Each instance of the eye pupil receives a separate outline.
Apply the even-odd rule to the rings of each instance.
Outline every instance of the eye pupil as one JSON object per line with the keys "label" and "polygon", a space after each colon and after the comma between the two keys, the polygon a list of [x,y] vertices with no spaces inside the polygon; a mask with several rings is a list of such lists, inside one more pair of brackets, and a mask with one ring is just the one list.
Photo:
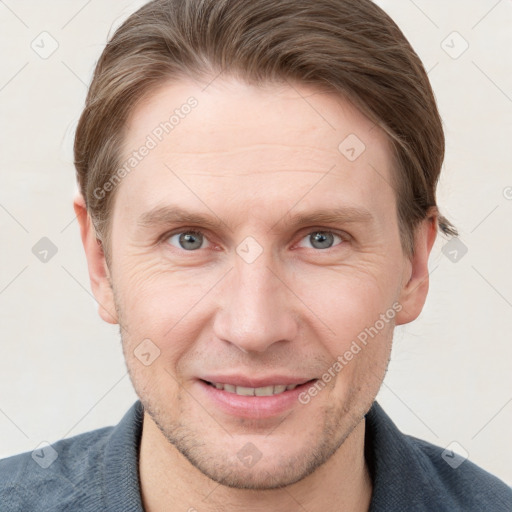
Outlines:
{"label": "eye pupil", "polygon": [[[193,232],[187,232],[181,234],[179,238],[180,245],[185,249],[188,250],[192,249],[196,249],[200,247],[202,242],[201,234]],[[187,246],[186,244],[192,244]]]}
{"label": "eye pupil", "polygon": [[[332,244],[334,236],[330,233],[320,232],[315,232],[312,236],[312,243],[313,247],[321,249],[329,248],[329,245]],[[315,245],[315,243],[319,243],[320,245],[319,247]]]}

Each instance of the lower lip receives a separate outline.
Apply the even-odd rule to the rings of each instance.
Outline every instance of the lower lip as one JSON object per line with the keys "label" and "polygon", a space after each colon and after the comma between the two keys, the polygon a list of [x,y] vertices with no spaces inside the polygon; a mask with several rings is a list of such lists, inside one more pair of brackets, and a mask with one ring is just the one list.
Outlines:
{"label": "lower lip", "polygon": [[230,415],[245,418],[255,419],[268,418],[278,415],[290,409],[299,403],[298,399],[300,394],[314,384],[315,380],[310,381],[298,386],[294,389],[285,391],[277,395],[265,396],[244,396],[218,389],[202,380],[197,380],[198,384],[203,393],[220,409],[224,412]]}

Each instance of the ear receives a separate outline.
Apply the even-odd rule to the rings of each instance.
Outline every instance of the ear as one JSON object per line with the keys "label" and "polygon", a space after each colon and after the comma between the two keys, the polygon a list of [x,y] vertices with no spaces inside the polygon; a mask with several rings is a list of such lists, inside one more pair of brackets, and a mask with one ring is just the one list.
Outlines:
{"label": "ear", "polygon": [[396,325],[400,325],[408,323],[416,319],[422,311],[427,295],[429,287],[429,277],[428,262],[429,256],[437,235],[438,215],[436,209],[425,219],[418,226],[415,233],[414,242],[414,254],[410,259],[404,270],[403,283],[400,295],[399,302],[402,306],[402,310],[396,315]]}
{"label": "ear", "polygon": [[73,205],[80,227],[81,237],[86,255],[91,286],[94,295],[98,303],[98,311],[101,318],[105,321],[112,324],[118,323],[113,292],[110,282],[110,274],[101,243],[97,238],[95,229],[90,216],[86,208],[85,202],[81,194],[78,192],[73,201]]}

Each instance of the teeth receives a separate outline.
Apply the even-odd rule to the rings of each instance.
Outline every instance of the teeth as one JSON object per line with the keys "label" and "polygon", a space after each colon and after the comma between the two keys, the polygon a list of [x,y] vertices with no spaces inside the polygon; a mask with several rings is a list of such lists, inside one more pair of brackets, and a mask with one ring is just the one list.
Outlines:
{"label": "teeth", "polygon": [[258,396],[270,396],[274,394],[274,386],[265,386],[267,387],[263,387],[255,388],[255,395]]}
{"label": "teeth", "polygon": [[246,396],[254,396],[255,392],[255,388],[244,387],[242,386],[237,386],[236,389],[236,394]]}
{"label": "teeth", "polygon": [[236,386],[229,384],[211,383],[216,389],[223,390],[228,392],[237,394],[243,396],[270,396],[282,393],[287,390],[292,390],[298,386],[293,384],[287,385],[281,385],[269,386],[254,388],[242,386]]}

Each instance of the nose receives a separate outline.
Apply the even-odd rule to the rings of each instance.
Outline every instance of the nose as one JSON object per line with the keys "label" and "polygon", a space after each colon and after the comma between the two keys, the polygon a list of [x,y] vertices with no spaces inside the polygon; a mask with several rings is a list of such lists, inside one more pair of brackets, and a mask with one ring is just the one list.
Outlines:
{"label": "nose", "polygon": [[250,263],[235,255],[234,268],[230,271],[219,292],[221,306],[217,312],[214,324],[214,332],[218,339],[233,344],[243,352],[264,352],[277,343],[293,340],[297,334],[296,307],[296,299],[283,273],[273,267],[271,259],[264,251],[254,262]]}

